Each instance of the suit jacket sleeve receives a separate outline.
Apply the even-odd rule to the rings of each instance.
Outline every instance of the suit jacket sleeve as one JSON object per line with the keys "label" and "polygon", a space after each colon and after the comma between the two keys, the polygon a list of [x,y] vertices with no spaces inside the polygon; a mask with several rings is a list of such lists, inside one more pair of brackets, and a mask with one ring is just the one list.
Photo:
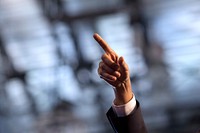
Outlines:
{"label": "suit jacket sleeve", "polygon": [[147,132],[143,118],[141,112],[139,103],[137,100],[136,105],[136,107],[133,112],[129,115],[124,117],[117,117],[117,116],[113,110],[112,107],[108,110],[107,114],[106,114],[109,121],[112,127],[116,133],[147,133]]}

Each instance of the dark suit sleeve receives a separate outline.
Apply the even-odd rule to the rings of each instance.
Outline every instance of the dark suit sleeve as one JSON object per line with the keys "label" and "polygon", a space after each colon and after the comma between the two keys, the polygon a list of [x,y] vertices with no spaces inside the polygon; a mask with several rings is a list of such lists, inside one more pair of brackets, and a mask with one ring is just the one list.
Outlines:
{"label": "dark suit sleeve", "polygon": [[136,105],[136,107],[133,112],[129,115],[124,117],[117,117],[117,116],[113,110],[112,107],[108,110],[107,114],[106,114],[109,121],[112,127],[116,133],[147,133],[147,132],[143,118],[141,112],[139,103],[137,100]]}

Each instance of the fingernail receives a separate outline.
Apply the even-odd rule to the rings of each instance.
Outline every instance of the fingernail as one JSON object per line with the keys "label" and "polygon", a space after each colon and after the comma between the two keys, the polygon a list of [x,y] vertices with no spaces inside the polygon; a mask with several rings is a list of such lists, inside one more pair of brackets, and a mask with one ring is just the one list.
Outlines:
{"label": "fingernail", "polygon": [[116,77],[120,77],[121,74],[117,71],[115,71],[115,74],[118,76]]}

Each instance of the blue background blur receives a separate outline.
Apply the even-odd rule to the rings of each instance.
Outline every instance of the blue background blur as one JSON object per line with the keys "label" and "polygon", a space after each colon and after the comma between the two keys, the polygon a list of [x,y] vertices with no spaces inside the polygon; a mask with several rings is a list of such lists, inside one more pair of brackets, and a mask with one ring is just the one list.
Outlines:
{"label": "blue background blur", "polygon": [[0,133],[109,133],[113,132],[109,124],[105,115],[111,104],[114,97],[111,87],[101,80],[99,78],[96,72],[100,58],[103,52],[96,42],[92,38],[93,33],[96,32],[100,34],[118,54],[124,56],[126,61],[129,65],[134,92],[141,105],[145,122],[150,133],[191,133],[196,131],[200,126],[200,33],[200,0],[175,0],[171,1],[145,0],[39,0],[0,0]]}

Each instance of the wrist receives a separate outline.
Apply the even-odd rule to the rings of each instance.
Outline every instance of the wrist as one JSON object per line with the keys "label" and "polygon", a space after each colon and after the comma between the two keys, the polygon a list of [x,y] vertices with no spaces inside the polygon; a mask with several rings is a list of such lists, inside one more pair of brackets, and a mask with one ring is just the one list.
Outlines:
{"label": "wrist", "polygon": [[131,84],[130,80],[125,83],[122,83],[122,85],[118,87],[114,88],[115,92],[115,96],[114,103],[116,105],[122,105],[127,103],[132,99],[134,95],[132,91]]}

